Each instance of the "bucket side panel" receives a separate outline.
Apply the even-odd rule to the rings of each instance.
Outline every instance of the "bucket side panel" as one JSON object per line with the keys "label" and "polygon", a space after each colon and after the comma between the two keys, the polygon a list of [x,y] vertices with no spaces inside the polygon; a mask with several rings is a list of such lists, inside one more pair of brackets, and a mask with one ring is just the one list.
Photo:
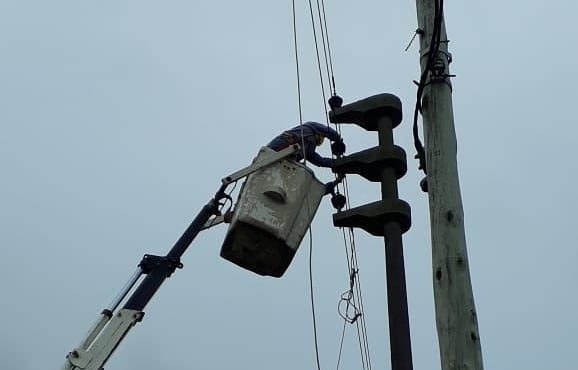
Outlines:
{"label": "bucket side panel", "polygon": [[325,192],[325,186],[307,172],[308,176],[307,181],[303,184],[307,186],[302,193],[303,195],[300,206],[299,208],[290,232],[286,239],[287,245],[292,249],[297,250],[312,222]]}

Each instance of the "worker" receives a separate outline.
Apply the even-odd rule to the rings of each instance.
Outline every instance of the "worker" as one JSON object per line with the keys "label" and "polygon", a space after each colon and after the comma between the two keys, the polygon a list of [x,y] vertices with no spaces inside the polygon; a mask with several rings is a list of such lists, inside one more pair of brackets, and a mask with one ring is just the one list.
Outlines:
{"label": "worker", "polygon": [[[345,151],[345,145],[341,137],[338,132],[327,126],[316,122],[308,122],[285,131],[273,139],[267,146],[275,151],[279,151],[291,145],[297,144],[301,146],[302,150],[295,154],[295,160],[300,161],[303,157],[303,152],[307,161],[319,167],[333,168],[333,159],[320,156],[316,151],[316,147],[321,146],[326,138],[333,142],[331,146],[332,153],[337,156],[341,156]],[[343,180],[343,175],[339,174],[336,180],[325,184],[325,194],[334,194],[335,186]]]}
{"label": "worker", "polygon": [[339,133],[327,126],[316,122],[307,122],[303,124],[290,129],[276,137],[266,146],[276,151],[279,151],[291,145],[296,144],[300,145],[303,150],[296,154],[296,161],[303,159],[303,151],[307,161],[319,167],[332,168],[333,159],[323,157],[316,153],[316,147],[322,145],[325,137],[332,141],[332,152],[337,156],[342,155],[345,151],[345,145]]}

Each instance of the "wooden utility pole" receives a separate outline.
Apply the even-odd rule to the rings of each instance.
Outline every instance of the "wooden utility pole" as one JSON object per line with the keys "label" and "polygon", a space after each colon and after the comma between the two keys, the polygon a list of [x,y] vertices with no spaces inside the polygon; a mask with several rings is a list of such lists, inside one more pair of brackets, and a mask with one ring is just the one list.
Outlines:
{"label": "wooden utility pole", "polygon": [[[427,168],[427,185],[429,200],[432,246],[433,278],[437,330],[438,334],[442,370],[483,370],[483,364],[477,318],[470,277],[465,236],[463,211],[457,167],[457,145],[454,124],[449,67],[451,56],[448,52],[448,42],[444,22],[438,18],[439,27],[435,27],[436,14],[443,15],[443,10],[439,0],[416,0],[418,23],[420,38],[420,61],[422,73],[428,68],[428,58],[432,57],[421,102],[424,126],[425,147]],[[439,40],[432,45],[432,35],[438,30]]]}

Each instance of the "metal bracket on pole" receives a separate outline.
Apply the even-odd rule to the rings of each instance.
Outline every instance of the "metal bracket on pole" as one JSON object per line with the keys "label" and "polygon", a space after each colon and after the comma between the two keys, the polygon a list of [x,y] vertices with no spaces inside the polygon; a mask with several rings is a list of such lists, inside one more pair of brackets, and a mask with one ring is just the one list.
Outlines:
{"label": "metal bracket on pole", "polygon": [[330,112],[329,115],[331,123],[338,123],[342,124],[349,123],[353,123],[369,131],[378,131],[377,121],[382,116],[387,116],[391,118],[392,122],[392,129],[401,123],[402,115],[401,102],[397,96],[391,94],[383,93],[366,98],[350,104],[345,105]]}
{"label": "metal bracket on pole", "polygon": [[333,166],[334,172],[338,173],[357,174],[372,182],[381,182],[381,173],[384,167],[390,167],[394,169],[398,180],[406,174],[407,168],[406,153],[400,146],[394,146],[387,148],[378,146],[368,149],[339,158],[334,159]]}

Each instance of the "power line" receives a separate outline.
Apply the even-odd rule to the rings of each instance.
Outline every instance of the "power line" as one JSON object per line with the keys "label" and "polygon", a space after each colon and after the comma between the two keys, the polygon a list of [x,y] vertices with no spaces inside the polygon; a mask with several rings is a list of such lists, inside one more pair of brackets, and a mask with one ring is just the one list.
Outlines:
{"label": "power line", "polygon": [[327,109],[325,102],[326,102],[326,97],[325,90],[324,81],[321,62],[319,49],[317,32],[316,25],[313,8],[311,0],[308,0],[309,7],[310,11],[310,15],[312,27],[313,36],[316,54],[318,68],[319,76],[321,87],[322,98],[324,110],[326,117],[327,125],[329,121],[329,117]]}
{"label": "power line", "polygon": [[[301,90],[300,78],[299,59],[298,46],[296,10],[295,0],[292,0],[292,8],[293,28],[294,44],[296,71],[297,87],[298,103],[299,119],[301,130],[303,156],[305,164],[307,160],[306,157],[305,145],[303,131],[303,117],[302,113]],[[312,316],[314,337],[314,343],[316,359],[317,369],[321,370],[318,341],[317,330],[314,296],[313,283],[312,254],[313,256],[313,238],[311,225],[309,228],[309,274],[310,296]],[[309,202],[307,197],[307,204],[308,212],[311,213]]]}
{"label": "power line", "polygon": [[[361,315],[357,327],[360,344],[363,342],[361,351],[362,361],[366,364],[368,369],[371,369],[371,362],[368,337],[365,319],[362,295],[361,281],[359,277],[359,268],[357,262],[357,257],[355,239],[355,234],[353,228],[348,228],[349,243],[349,247],[351,250],[351,264],[347,263],[350,267],[350,271],[357,271],[355,278],[357,283],[354,287],[354,302],[359,302],[359,307]],[[351,208],[348,183],[345,180],[344,185],[344,191],[347,199],[346,206],[346,210]],[[347,244],[347,237],[346,239],[346,246]]]}
{"label": "power line", "polygon": [[310,244],[309,251],[309,270],[310,292],[310,297],[312,314],[313,324],[314,337],[316,360],[318,370],[321,370],[319,352],[317,330],[316,317],[314,300],[313,281],[312,254],[313,256],[313,240],[311,226],[309,229]]}
{"label": "power line", "polygon": [[292,0],[292,10],[293,26],[294,50],[296,71],[297,93],[298,103],[299,121],[301,125],[303,123],[302,110],[301,91],[300,70],[298,48],[297,26],[296,23],[296,13],[295,0]]}
{"label": "power line", "polygon": [[[346,304],[346,311],[344,317],[344,325],[341,337],[337,365],[339,369],[342,352],[346,326],[348,322],[356,325],[362,365],[363,370],[371,370],[371,363],[366,323],[363,313],[363,303],[360,283],[357,275],[358,271],[354,232],[349,228],[348,237],[343,229],[344,244],[346,250],[348,270],[350,274],[350,288],[347,293]],[[323,48],[323,54],[328,87],[332,94],[336,95],[335,80],[327,27],[327,20],[324,3],[317,0],[317,13]],[[327,122],[329,126],[329,116],[326,104],[326,93],[316,24],[312,1],[308,0],[319,77],[323,102]],[[312,255],[313,249],[312,232],[310,227],[310,245],[309,268],[311,307],[312,311],[316,358],[318,370],[320,370],[320,366],[316,319],[313,288]],[[303,124],[301,105],[300,78],[296,20],[295,0],[292,0],[295,57],[297,73],[300,117],[301,127]],[[350,307],[354,307],[354,318],[348,319],[348,311]],[[348,200],[349,196],[347,181],[344,180],[344,190]],[[351,259],[348,253],[351,248]],[[336,127],[340,134],[340,127]],[[347,200],[347,207],[351,208]]]}
{"label": "power line", "polygon": [[328,54],[329,58],[329,67],[331,78],[331,84],[333,88],[332,95],[336,95],[336,87],[333,67],[332,58],[331,47],[330,49],[329,33],[327,23],[324,0],[321,0],[323,17],[323,22],[325,30],[325,34],[326,38]]}
{"label": "power line", "polygon": [[323,48],[323,52],[325,64],[325,67],[327,75],[327,83],[329,87],[330,91],[332,91],[331,86],[331,76],[329,64],[328,52],[327,41],[326,43],[327,34],[324,19],[323,20],[324,10],[322,13],[320,6],[320,1],[316,0],[318,17],[319,19],[319,24],[321,32],[321,36]]}

